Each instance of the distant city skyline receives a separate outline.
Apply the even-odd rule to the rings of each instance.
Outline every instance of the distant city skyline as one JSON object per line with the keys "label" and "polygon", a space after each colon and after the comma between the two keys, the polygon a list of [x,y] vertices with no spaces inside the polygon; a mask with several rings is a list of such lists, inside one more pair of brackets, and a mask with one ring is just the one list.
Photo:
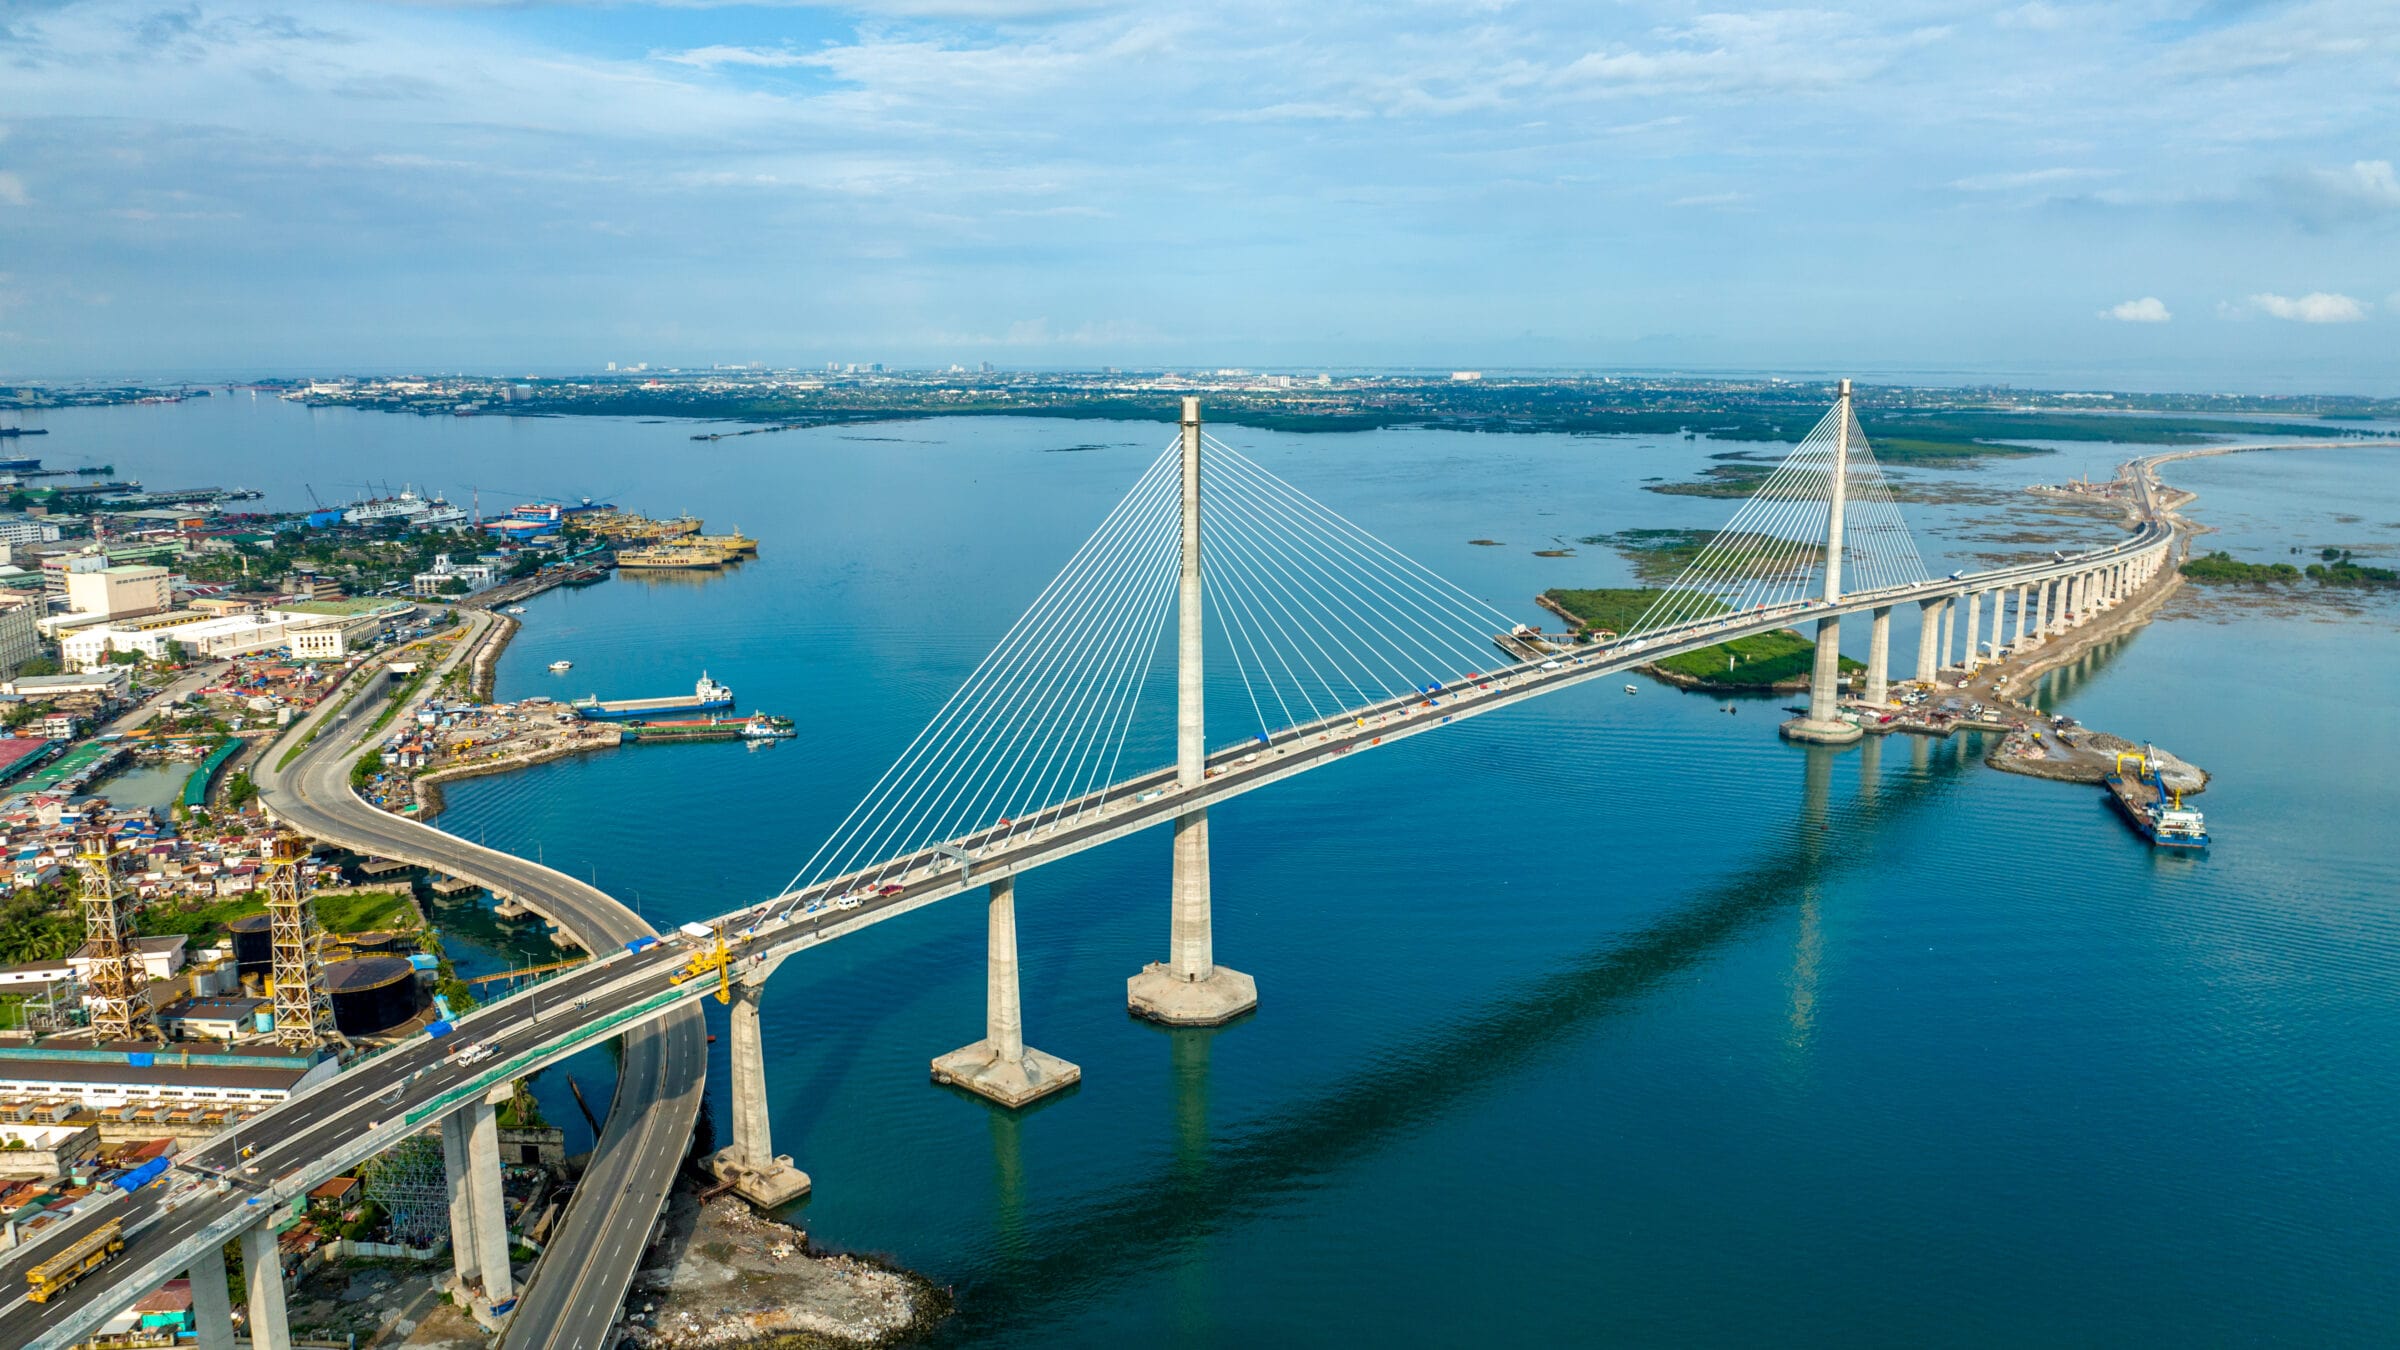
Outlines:
{"label": "distant city skyline", "polygon": [[2393,122],[2400,8],[2361,0],[1984,6],[1938,3],[1717,12],[1682,4],[1134,5],[1105,0],[891,0],[855,5],[35,3],[0,20],[0,379],[454,370],[559,373],[608,363],[1055,367],[1453,368],[1842,373],[1907,382],[2005,381],[2045,387],[2400,393],[2400,125]]}

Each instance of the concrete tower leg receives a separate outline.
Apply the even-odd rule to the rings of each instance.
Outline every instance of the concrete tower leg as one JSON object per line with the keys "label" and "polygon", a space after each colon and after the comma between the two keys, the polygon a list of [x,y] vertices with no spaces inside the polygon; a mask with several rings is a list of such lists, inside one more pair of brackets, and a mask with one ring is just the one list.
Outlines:
{"label": "concrete tower leg", "polygon": [[1218,1025],[1255,1008],[1258,999],[1252,977],[1213,963],[1207,812],[1202,808],[1177,817],[1174,823],[1170,961],[1148,965],[1128,982],[1128,1007],[1134,1014],[1170,1025]]}
{"label": "concrete tower leg", "polygon": [[2043,582],[2039,608],[2039,635],[2045,642],[2055,631],[2059,580],[2052,578]]}
{"label": "concrete tower leg", "polygon": [[932,1061],[931,1071],[934,1082],[957,1086],[1014,1109],[1080,1080],[1079,1066],[1024,1045],[1012,875],[992,882],[987,907],[987,1037]]}
{"label": "concrete tower leg", "polygon": [[[1150,964],[1128,980],[1128,1008],[1135,1015],[1173,1025],[1217,1025],[1256,1008],[1256,983],[1247,975],[1214,964],[1207,814],[1204,805],[1183,813],[1174,822],[1169,961]],[[1204,704],[1201,500],[1201,424],[1198,398],[1185,398],[1182,411],[1182,527],[1178,614],[1177,788],[1188,793],[1204,785],[1206,775]]]}
{"label": "concrete tower leg", "polygon": [[1980,665],[1978,643],[1982,592],[1968,594],[1963,628],[1965,649],[1960,669],[1971,673]]}
{"label": "concrete tower leg", "polygon": [[235,1341],[228,1284],[228,1271],[221,1246],[212,1246],[187,1268],[186,1275],[192,1294],[197,1350],[234,1350]]}
{"label": "concrete tower leg", "polygon": [[1890,606],[1882,606],[1872,611],[1868,665],[1863,693],[1864,700],[1871,704],[1882,705],[1888,702],[1888,674],[1890,655]]}
{"label": "concrete tower leg", "polygon": [[1947,599],[1943,602],[1939,618],[1939,632],[1936,656],[1937,680],[1939,671],[1950,667],[1952,653],[1954,649],[1953,628],[1953,616],[1957,606],[1956,599]]}
{"label": "concrete tower leg", "polygon": [[293,1344],[289,1325],[283,1274],[275,1235],[271,1223],[262,1221],[240,1234],[241,1253],[245,1269],[249,1339],[253,1350],[291,1350]]}
{"label": "concrete tower leg", "polygon": [[480,1282],[477,1253],[476,1220],[470,1171],[468,1115],[463,1111],[453,1111],[441,1118],[441,1136],[448,1201],[454,1270],[462,1300],[470,1297]]}
{"label": "concrete tower leg", "polygon": [[1920,602],[1920,626],[1914,679],[1921,684],[1930,685],[1935,682],[1938,670],[1936,645],[1939,623],[1938,613],[1945,602],[1939,599],[1929,599]]}
{"label": "concrete tower leg", "polygon": [[710,1158],[711,1171],[722,1181],[732,1181],[736,1193],[760,1208],[770,1209],[790,1203],[811,1191],[811,1178],[794,1165],[791,1158],[773,1153],[759,1005],[765,981],[781,963],[780,959],[747,974],[734,985],[730,1014],[730,1093],[732,1100],[731,1144]]}
{"label": "concrete tower leg", "polygon": [[2019,586],[2015,596],[2014,633],[2010,646],[2014,650],[2022,647],[2025,641],[2027,625],[2027,609],[2030,596],[2030,588],[2026,586]]}
{"label": "concrete tower leg", "polygon": [[[486,1307],[496,1313],[513,1302],[514,1286],[509,1254],[510,1241],[494,1105],[489,1099],[462,1107],[455,1113],[465,1117],[469,1186],[474,1210],[476,1259]],[[505,1096],[511,1085],[502,1084],[498,1090]]]}
{"label": "concrete tower leg", "polygon": [[[1779,729],[1786,738],[1802,742],[1836,744],[1855,742],[1863,733],[1857,725],[1839,717],[1839,660],[1840,614],[1830,612],[1817,621],[1808,713],[1804,716],[1784,722]],[[1823,600],[1829,608],[1840,601],[1844,542],[1851,393],[1851,381],[1840,380],[1834,416],[1838,424],[1828,476],[1828,532],[1825,546]]]}

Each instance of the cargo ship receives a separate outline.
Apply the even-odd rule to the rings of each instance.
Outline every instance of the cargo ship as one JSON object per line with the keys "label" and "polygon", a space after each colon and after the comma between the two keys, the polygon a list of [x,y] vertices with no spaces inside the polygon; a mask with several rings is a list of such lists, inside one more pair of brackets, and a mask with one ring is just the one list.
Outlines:
{"label": "cargo ship", "polygon": [[[2210,840],[2201,811],[2183,805],[2181,791],[2167,787],[2160,779],[2153,759],[2144,752],[2129,751],[2118,754],[2115,771],[2104,777],[2112,801],[2137,832],[2154,847],[2193,850],[2208,848]],[[2132,759],[2137,767],[2130,777],[2125,772],[2125,760]]]}
{"label": "cargo ship", "polygon": [[726,560],[726,554],[714,548],[664,545],[624,549],[617,552],[617,564],[621,570],[700,570],[721,568]]}
{"label": "cargo ship", "polygon": [[595,695],[576,701],[571,705],[577,715],[588,720],[620,721],[650,718],[682,713],[698,713],[732,709],[735,701],[733,691],[727,686],[715,682],[704,672],[697,682],[692,695],[620,700],[600,700]]}

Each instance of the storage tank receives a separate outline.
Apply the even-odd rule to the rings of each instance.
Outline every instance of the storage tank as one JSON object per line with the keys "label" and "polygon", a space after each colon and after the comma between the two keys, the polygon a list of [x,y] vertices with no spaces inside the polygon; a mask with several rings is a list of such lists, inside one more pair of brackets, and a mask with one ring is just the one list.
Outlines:
{"label": "storage tank", "polygon": [[242,975],[263,974],[272,968],[271,917],[265,913],[234,918],[228,926],[232,930],[236,964]]}
{"label": "storage tank", "polygon": [[410,962],[399,957],[375,956],[328,964],[324,973],[337,1028],[345,1035],[366,1035],[380,1032],[409,1019],[416,1013],[416,980]]}

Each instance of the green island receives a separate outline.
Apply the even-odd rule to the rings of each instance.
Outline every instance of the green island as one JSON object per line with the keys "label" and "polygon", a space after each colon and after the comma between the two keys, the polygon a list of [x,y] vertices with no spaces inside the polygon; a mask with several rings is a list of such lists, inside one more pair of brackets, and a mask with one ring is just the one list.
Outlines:
{"label": "green island", "polygon": [[[1680,686],[1714,692],[1787,690],[1804,686],[1814,661],[1814,641],[1790,629],[1778,629],[1647,662],[1643,669]],[[1662,588],[1555,588],[1542,593],[1543,603],[1580,629],[1623,632],[1671,592]],[[1695,616],[1725,612],[1727,607],[1713,597],[1684,592],[1679,607]],[[1863,671],[1864,664],[1844,656],[1840,667],[1846,672]]]}
{"label": "green island", "polygon": [[1619,552],[1634,567],[1637,578],[1646,582],[1670,581],[1683,573],[1713,543],[1717,546],[1716,564],[1730,575],[1737,567],[1742,575],[1759,579],[1789,578],[1813,569],[1822,558],[1822,546],[1797,546],[1791,541],[1759,533],[1677,528],[1638,528],[1584,537],[1577,542],[1589,546],[1608,546]]}
{"label": "green island", "polygon": [[2349,550],[2328,547],[2320,551],[2321,561],[2300,568],[2288,563],[2255,563],[2237,559],[2222,550],[2185,561],[2180,570],[2188,580],[2207,585],[2289,585],[2308,580],[2324,586],[2355,588],[2376,588],[2400,586],[2400,570],[2359,564]]}

